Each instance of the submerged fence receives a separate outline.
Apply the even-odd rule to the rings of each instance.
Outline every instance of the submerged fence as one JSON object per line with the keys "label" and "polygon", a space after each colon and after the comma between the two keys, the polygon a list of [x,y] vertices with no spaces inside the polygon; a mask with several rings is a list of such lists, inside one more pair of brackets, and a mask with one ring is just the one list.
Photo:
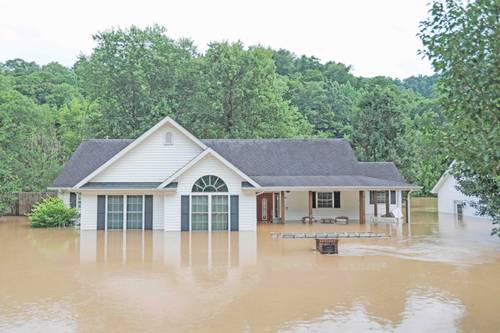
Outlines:
{"label": "submerged fence", "polygon": [[0,202],[8,204],[4,212],[0,211],[0,215],[11,215],[20,216],[25,215],[30,212],[30,211],[35,204],[46,198],[56,196],[56,192],[21,192],[17,193],[6,193],[0,194]]}

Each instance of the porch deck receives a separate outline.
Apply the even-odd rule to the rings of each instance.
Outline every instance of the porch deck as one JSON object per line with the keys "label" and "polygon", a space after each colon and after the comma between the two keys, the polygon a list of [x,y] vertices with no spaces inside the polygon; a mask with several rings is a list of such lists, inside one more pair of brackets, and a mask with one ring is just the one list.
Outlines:
{"label": "porch deck", "polygon": [[308,238],[312,239],[321,238],[336,238],[334,239],[343,238],[386,238],[390,237],[384,233],[366,232],[352,232],[319,232],[315,233],[287,232],[271,232],[272,238],[297,239],[301,239]]}

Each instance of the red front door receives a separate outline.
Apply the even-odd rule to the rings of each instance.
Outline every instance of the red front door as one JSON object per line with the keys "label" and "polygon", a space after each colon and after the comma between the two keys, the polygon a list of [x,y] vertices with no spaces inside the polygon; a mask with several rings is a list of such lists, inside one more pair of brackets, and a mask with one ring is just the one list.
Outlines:
{"label": "red front door", "polygon": [[272,221],[272,217],[273,197],[273,193],[264,193],[257,196],[257,221],[260,223],[268,223]]}

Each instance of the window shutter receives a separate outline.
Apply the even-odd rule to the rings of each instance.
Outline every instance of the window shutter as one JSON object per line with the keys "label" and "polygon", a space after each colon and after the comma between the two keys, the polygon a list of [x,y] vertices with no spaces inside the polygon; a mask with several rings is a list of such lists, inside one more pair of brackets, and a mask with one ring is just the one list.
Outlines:
{"label": "window shutter", "polygon": [[190,200],[189,196],[185,195],[181,196],[181,231],[189,231],[189,205]]}
{"label": "window shutter", "polygon": [[340,208],[341,206],[341,196],[339,191],[335,191],[337,192],[334,192],[334,206],[332,207],[336,208]]}
{"label": "window shutter", "polygon": [[396,205],[396,191],[390,191],[390,203],[394,205],[395,203]]}
{"label": "window shutter", "polygon": [[230,215],[231,231],[239,231],[239,196],[237,195],[231,195],[230,198],[230,211],[231,209]]}
{"label": "window shutter", "polygon": [[316,200],[316,192],[312,192],[312,208],[317,208],[316,205],[317,207]]}
{"label": "window shutter", "polygon": [[70,207],[72,208],[76,208],[76,193],[74,192],[70,192]]}
{"label": "window shutter", "polygon": [[151,195],[146,195],[145,197],[144,218],[144,229],[147,230],[152,230],[153,222],[153,196]]}
{"label": "window shutter", "polygon": [[97,198],[97,230],[104,230],[105,228],[105,206],[106,200],[104,195],[98,195]]}
{"label": "window shutter", "polygon": [[375,192],[371,191],[369,193],[369,203],[372,204],[373,204],[374,200],[374,193]]}

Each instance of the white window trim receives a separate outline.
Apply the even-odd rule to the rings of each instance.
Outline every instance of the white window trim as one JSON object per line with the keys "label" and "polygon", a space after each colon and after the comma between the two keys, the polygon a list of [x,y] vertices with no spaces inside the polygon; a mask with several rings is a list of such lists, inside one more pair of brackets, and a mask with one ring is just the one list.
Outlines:
{"label": "white window trim", "polygon": [[[341,197],[342,197],[341,191],[318,191],[320,192],[316,192],[316,208],[313,209],[334,209],[338,210],[342,209],[342,205],[339,206],[341,207],[336,208],[335,205],[335,192],[339,192]],[[332,197],[331,203],[332,201],[332,206],[330,207],[318,207],[319,205],[319,193],[331,193]],[[342,201],[342,199],[339,200]]]}
{"label": "white window trim", "polygon": [[[322,191],[320,192],[316,192],[316,209],[333,209],[334,205],[334,196],[333,192],[326,191]],[[331,201],[332,205],[331,207],[319,207],[319,194],[321,193],[331,193],[332,197]]]}
{"label": "white window trim", "polygon": [[[123,201],[123,230],[127,231],[127,195],[122,195]],[[145,196],[147,195],[141,194],[143,195],[139,194],[136,196],[142,196],[142,228],[138,229],[131,229],[134,230],[145,230]],[[109,195],[105,195],[105,231],[109,230],[108,229],[108,199]],[[121,196],[119,195],[111,195],[112,196]],[[115,230],[121,230],[119,229],[112,229]]]}
{"label": "white window trim", "polygon": [[230,221],[231,217],[231,195],[227,192],[192,192],[189,196],[189,231],[192,232],[192,207],[193,201],[192,196],[207,196],[208,212],[208,232],[212,232],[212,196],[226,196],[228,201],[228,213],[227,211],[228,219],[227,217],[228,226],[227,230],[218,230],[217,232],[231,232],[231,225]]}

